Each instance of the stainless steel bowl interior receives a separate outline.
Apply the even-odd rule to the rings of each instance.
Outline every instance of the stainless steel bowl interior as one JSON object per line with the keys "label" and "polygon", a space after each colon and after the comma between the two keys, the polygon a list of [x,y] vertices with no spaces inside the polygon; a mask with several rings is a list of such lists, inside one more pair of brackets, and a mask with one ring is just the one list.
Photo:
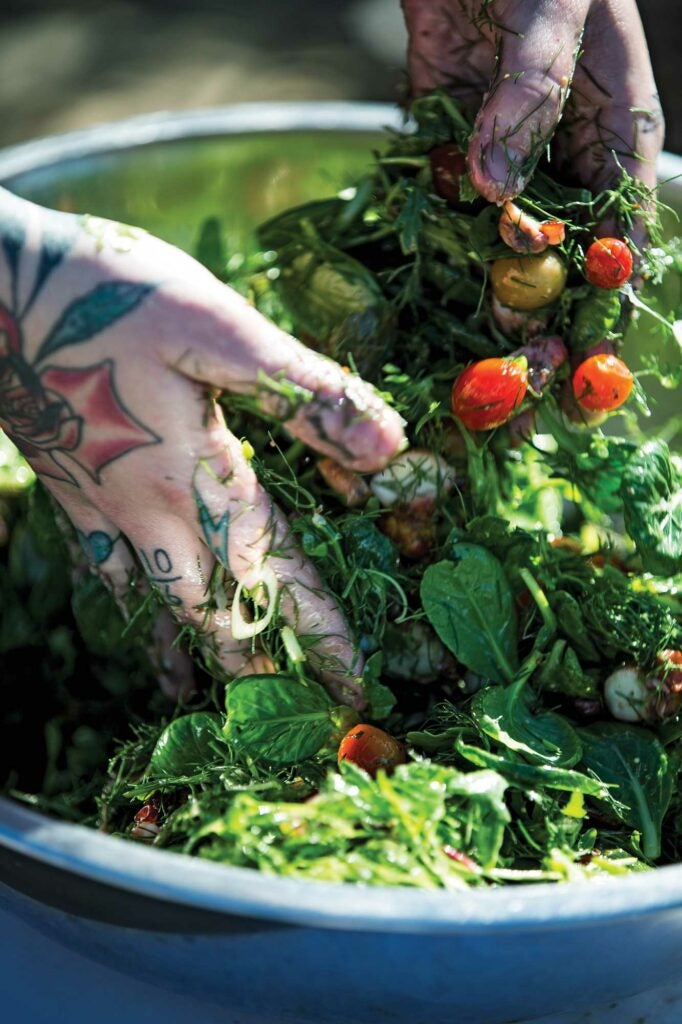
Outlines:
{"label": "stainless steel bowl interior", "polygon": [[[357,179],[385,126],[397,127],[403,120],[393,107],[368,104],[254,104],[192,113],[155,115],[31,143],[0,152],[0,182],[15,192],[44,205],[99,215],[137,224],[191,251],[201,219],[210,215],[225,216],[231,249],[239,253],[256,222],[290,205],[333,192]],[[438,934],[512,930],[622,919],[682,907],[682,864],[649,873],[583,885],[545,885],[460,893],[426,892],[401,889],[367,889],[266,877],[256,873],[124,843],[92,831],[50,819],[0,798],[0,847],[79,877],[179,905],[272,921],[338,928]],[[664,201],[682,209],[682,159],[666,153],[661,162]],[[642,329],[631,344],[643,344]]]}

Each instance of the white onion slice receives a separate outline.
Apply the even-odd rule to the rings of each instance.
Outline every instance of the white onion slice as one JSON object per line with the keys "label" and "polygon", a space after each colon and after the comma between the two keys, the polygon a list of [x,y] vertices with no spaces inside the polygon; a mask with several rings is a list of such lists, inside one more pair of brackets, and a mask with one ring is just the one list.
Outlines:
{"label": "white onion slice", "polygon": [[[233,637],[237,640],[249,639],[259,634],[265,630],[272,620],[276,610],[279,585],[274,571],[267,567],[253,567],[238,584],[233,598],[231,618],[231,629]],[[265,587],[267,594],[267,603],[264,614],[252,622],[247,622],[243,616],[241,609],[241,602],[242,594],[245,589],[252,590],[261,585]]]}

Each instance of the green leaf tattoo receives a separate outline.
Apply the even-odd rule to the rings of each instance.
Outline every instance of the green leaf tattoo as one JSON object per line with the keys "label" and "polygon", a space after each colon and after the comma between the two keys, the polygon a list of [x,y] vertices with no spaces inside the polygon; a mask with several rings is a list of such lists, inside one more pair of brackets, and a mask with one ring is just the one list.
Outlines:
{"label": "green leaf tattoo", "polygon": [[65,346],[86,341],[137,307],[156,286],[147,284],[135,284],[123,281],[113,281],[100,284],[85,296],[76,300],[68,306],[41,345],[36,358],[37,363]]}

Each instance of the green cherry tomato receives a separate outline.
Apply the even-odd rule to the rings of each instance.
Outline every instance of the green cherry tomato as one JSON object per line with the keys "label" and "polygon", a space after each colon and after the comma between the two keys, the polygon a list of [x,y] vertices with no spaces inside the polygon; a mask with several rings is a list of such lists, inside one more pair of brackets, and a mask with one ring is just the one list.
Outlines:
{"label": "green cherry tomato", "polygon": [[534,310],[550,304],[558,298],[564,289],[566,281],[566,266],[555,252],[549,250],[538,255],[518,256],[501,258],[493,262],[490,273],[493,292],[498,301],[508,307],[524,310]]}

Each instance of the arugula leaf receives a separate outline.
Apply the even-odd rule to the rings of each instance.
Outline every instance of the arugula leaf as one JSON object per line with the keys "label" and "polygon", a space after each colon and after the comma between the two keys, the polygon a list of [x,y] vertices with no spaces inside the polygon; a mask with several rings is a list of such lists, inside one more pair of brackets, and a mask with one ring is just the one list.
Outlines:
{"label": "arugula leaf", "polygon": [[317,683],[310,681],[303,682],[288,675],[249,675],[235,680],[227,687],[226,704],[228,717],[225,732],[228,739],[255,759],[282,764],[294,764],[313,756],[330,740],[336,728],[333,717],[335,706],[325,690]]}
{"label": "arugula leaf", "polygon": [[395,228],[398,230],[402,252],[406,255],[417,252],[419,244],[424,211],[428,209],[430,205],[429,200],[423,189],[415,185],[405,182],[404,197],[404,204],[395,222]]}
{"label": "arugula leaf", "polygon": [[483,547],[459,542],[451,550],[457,562],[442,561],[428,567],[424,574],[420,589],[421,600],[428,618],[441,640],[462,664],[471,670],[498,683],[511,682],[518,664],[515,608],[510,588],[500,562]]}
{"label": "arugula leaf", "polygon": [[39,646],[44,642],[41,635],[36,629],[34,621],[14,588],[8,572],[4,566],[0,564],[0,607],[2,611],[0,618],[0,654],[5,654],[10,651],[24,647]]}
{"label": "arugula leaf", "polygon": [[368,658],[363,671],[363,688],[368,703],[367,714],[373,720],[379,721],[388,717],[396,703],[396,697],[388,687],[381,683],[380,679],[383,656],[381,651],[377,651]]}
{"label": "arugula leaf", "polygon": [[621,314],[621,301],[618,293],[603,289],[593,288],[587,296],[576,304],[573,311],[569,340],[571,351],[583,352],[604,338],[617,324]]}
{"label": "arugula leaf", "polygon": [[667,444],[660,439],[644,443],[630,458],[623,471],[621,490],[625,513],[625,526],[636,545],[646,571],[666,576],[670,576],[682,571],[682,473],[672,459]]}
{"label": "arugula leaf", "polygon": [[93,654],[110,655],[125,646],[124,636],[126,624],[122,614],[111,594],[100,578],[92,574],[83,579],[73,592],[71,600],[72,611],[80,634],[87,647]]}
{"label": "arugula leaf", "polygon": [[636,589],[622,573],[607,566],[602,576],[594,579],[592,585],[580,599],[580,606],[585,626],[589,631],[590,637],[607,659],[614,660],[629,655],[643,666],[652,666],[659,651],[676,645],[679,628],[671,611],[664,602],[648,591]]}
{"label": "arugula leaf", "polygon": [[598,698],[599,694],[597,683],[594,678],[583,670],[575,650],[563,639],[557,639],[554,644],[549,654],[541,666],[535,677],[536,684],[545,691],[564,694],[571,697]]}
{"label": "arugula leaf", "polygon": [[589,662],[600,662],[600,654],[592,639],[584,619],[580,604],[574,596],[566,591],[559,590],[549,596],[550,605],[556,617],[559,630],[575,649],[580,659]]}
{"label": "arugula leaf", "polygon": [[506,782],[493,771],[460,773],[455,768],[420,762],[400,765],[390,777],[381,772],[374,780],[351,764],[344,765],[341,774],[330,772],[316,796],[305,803],[264,802],[244,793],[236,797],[227,813],[207,822],[197,837],[203,843],[199,851],[212,859],[257,867],[275,873],[323,880],[455,889],[483,882],[486,869],[496,864],[509,816],[504,800]]}
{"label": "arugula leaf", "polygon": [[552,711],[539,710],[534,706],[533,695],[526,684],[517,682],[507,687],[492,686],[482,689],[474,696],[471,707],[471,715],[481,730],[497,742],[520,753],[525,759],[535,764],[544,764],[570,769],[580,760],[582,749],[576,731],[564,717]]}
{"label": "arugula leaf", "polygon": [[605,784],[615,787],[609,792],[613,799],[612,809],[622,821],[641,832],[643,853],[654,861],[661,853],[661,825],[670,802],[677,773],[663,747],[654,734],[643,728],[613,723],[599,723],[578,731],[583,744],[583,764]]}
{"label": "arugula leaf", "polygon": [[466,826],[471,838],[470,853],[485,870],[491,868],[496,864],[504,838],[505,826],[511,819],[504,797],[508,784],[502,775],[490,769],[464,773],[451,776],[447,784],[447,793],[449,797],[463,798],[466,802]]}
{"label": "arugula leaf", "polygon": [[152,753],[146,772],[146,777],[181,776],[189,776],[202,771],[209,765],[224,760],[228,748],[221,727],[221,719],[218,714],[206,712],[194,712],[180,717],[169,723],[161,734]]}
{"label": "arugula leaf", "polygon": [[596,798],[606,799],[608,791],[602,781],[573,770],[556,767],[548,764],[532,765],[508,758],[502,757],[457,739],[455,746],[458,753],[468,761],[478,767],[492,769],[507,779],[510,784],[522,790],[528,790],[544,787],[572,792],[577,791]]}
{"label": "arugula leaf", "polygon": [[223,234],[223,230],[220,220],[212,216],[205,219],[199,230],[199,235],[194,252],[195,258],[220,280],[226,281],[227,254]]}

